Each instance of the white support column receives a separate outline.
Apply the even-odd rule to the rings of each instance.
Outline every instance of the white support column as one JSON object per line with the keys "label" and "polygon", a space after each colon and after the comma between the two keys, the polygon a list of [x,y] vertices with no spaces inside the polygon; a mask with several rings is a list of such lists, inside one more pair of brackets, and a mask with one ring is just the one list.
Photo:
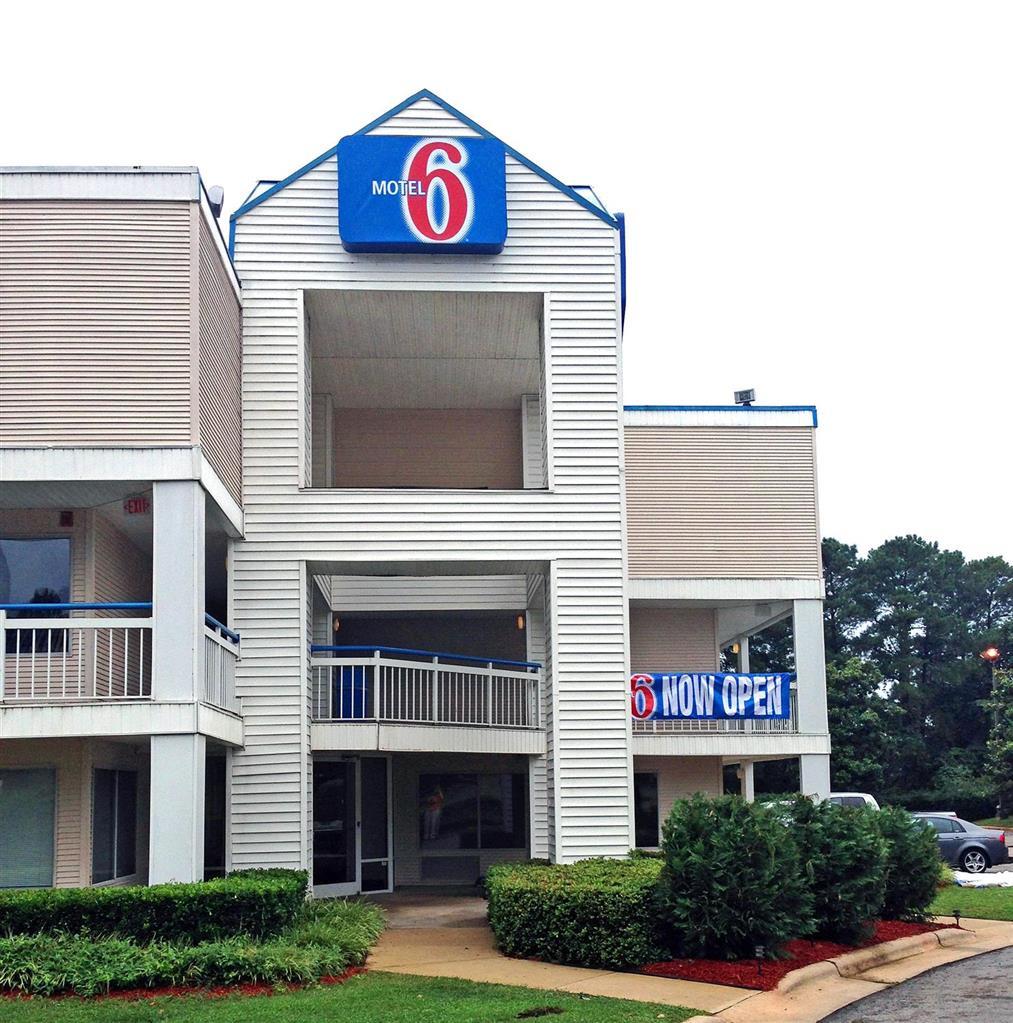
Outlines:
{"label": "white support column", "polygon": [[831,790],[830,775],[830,757],[826,754],[804,754],[799,757],[800,771],[800,790],[803,794],[823,798],[829,796]]}
{"label": "white support column", "polygon": [[198,734],[154,735],[150,741],[150,818],[149,845],[149,884],[202,881],[204,869],[205,772],[206,738]]}
{"label": "white support column", "polygon": [[793,600],[793,626],[797,682],[798,726],[800,733],[827,735],[828,729],[823,621],[823,605],[821,600],[813,599]]}
{"label": "white support column", "polygon": [[754,763],[752,760],[743,760],[740,764],[740,769],[741,791],[743,798],[748,802],[753,802],[755,798]]}
{"label": "white support column", "polygon": [[155,481],[153,485],[153,605],[154,627],[152,670],[154,699],[192,701],[198,697],[203,682],[205,561],[205,499],[203,490],[197,481]]}
{"label": "white support column", "polygon": [[[798,727],[799,733],[826,735],[828,731],[823,615],[823,602],[817,599],[793,600],[793,626],[797,683],[797,707]],[[830,791],[830,773],[829,754],[807,754],[800,757],[800,787],[803,794],[827,797]]]}
{"label": "white support column", "polygon": [[737,641],[739,645],[738,664],[738,671],[742,674],[748,674],[750,671],[750,656],[749,637],[745,635],[739,637]]}

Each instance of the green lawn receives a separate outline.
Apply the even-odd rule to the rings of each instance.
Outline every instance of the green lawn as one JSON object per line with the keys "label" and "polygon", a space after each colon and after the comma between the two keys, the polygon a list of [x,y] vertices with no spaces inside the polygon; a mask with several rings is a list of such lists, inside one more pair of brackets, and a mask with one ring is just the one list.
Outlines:
{"label": "green lawn", "polygon": [[1013,828],[1013,816],[1007,816],[1002,818],[991,818],[975,822],[980,826],[987,827]]}
{"label": "green lawn", "polygon": [[954,885],[940,891],[929,910],[936,915],[952,916],[955,910],[959,910],[961,917],[1013,921],[1013,888],[963,888]]}
{"label": "green lawn", "polygon": [[[73,998],[0,1001],[0,1018],[5,1023],[252,1023],[397,1023],[504,1023],[520,1019],[558,1020],[562,1023],[680,1023],[698,1010],[448,979],[367,972],[340,985],[265,996],[203,999],[197,997],[165,998],[136,1002],[113,999],[86,1000]],[[531,1013],[539,1009],[559,1009],[563,1012]]]}

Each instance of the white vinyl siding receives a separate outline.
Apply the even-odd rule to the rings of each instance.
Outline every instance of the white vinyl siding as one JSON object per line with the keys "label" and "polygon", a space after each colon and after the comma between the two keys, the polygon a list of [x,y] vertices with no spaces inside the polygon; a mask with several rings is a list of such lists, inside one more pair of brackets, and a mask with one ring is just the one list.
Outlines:
{"label": "white vinyl siding", "polygon": [[[235,864],[300,862],[298,830],[286,825],[296,790],[307,682],[298,643],[300,611],[299,561],[322,563],[457,561],[554,564],[551,672],[560,714],[552,720],[556,800],[553,838],[562,858],[625,852],[629,846],[627,681],[623,576],[617,276],[618,232],[514,159],[507,157],[509,237],[499,256],[355,256],[342,250],[338,236],[336,161],[332,156],[236,221],[236,262],[244,287],[245,386],[244,417],[246,540],[236,550],[236,623],[245,638],[238,683],[246,714],[246,748],[236,758]],[[357,288],[525,289],[551,295],[546,332],[554,474],[552,492],[300,491],[301,414],[300,381],[305,378],[300,289]],[[429,100],[423,100],[383,125],[381,132],[472,134]],[[602,797],[594,802],[584,795],[592,786]]]}

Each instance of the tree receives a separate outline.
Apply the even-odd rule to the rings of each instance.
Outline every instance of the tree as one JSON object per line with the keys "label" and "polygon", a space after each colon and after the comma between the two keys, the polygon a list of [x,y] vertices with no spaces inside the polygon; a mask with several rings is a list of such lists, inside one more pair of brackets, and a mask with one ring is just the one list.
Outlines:
{"label": "tree", "polygon": [[994,718],[987,745],[987,769],[997,794],[1001,813],[1009,813],[1013,806],[1013,670],[995,671],[993,694],[986,704]]}
{"label": "tree", "polygon": [[896,742],[894,737],[899,728],[902,713],[899,707],[882,694],[883,677],[875,665],[854,657],[839,665],[830,662],[827,666],[827,691],[829,724],[832,738],[831,775],[833,789],[878,792],[887,787],[886,767],[894,758]]}
{"label": "tree", "polygon": [[842,543],[833,538],[825,538],[822,543],[822,559],[826,597],[825,604],[825,640],[827,661],[845,659],[851,654],[851,641],[862,621],[861,610],[855,599],[855,576],[859,561],[856,546]]}

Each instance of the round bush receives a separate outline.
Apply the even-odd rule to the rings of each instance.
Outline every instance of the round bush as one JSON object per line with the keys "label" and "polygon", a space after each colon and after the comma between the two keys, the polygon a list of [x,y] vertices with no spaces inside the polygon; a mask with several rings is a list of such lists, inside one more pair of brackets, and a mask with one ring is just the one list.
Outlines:
{"label": "round bush", "polygon": [[699,796],[675,802],[663,828],[664,866],[658,883],[657,904],[663,937],[678,956],[732,959],[754,956],[761,945],[772,956],[786,941],[812,933],[812,896],[799,865],[799,853],[790,828],[773,811],[735,796],[712,799]]}
{"label": "round bush", "polygon": [[665,958],[665,950],[659,942],[654,910],[654,889],[662,863],[646,858],[633,861],[590,859],[570,865],[541,866],[525,864],[500,864],[489,869],[486,880],[490,924],[500,949],[507,954],[584,967],[621,969]]}
{"label": "round bush", "polygon": [[884,905],[886,844],[877,825],[876,812],[870,809],[841,806],[825,801],[815,802],[803,796],[793,799],[787,809],[791,829],[799,845],[802,869],[811,886],[817,934],[822,937],[853,944],[869,936],[874,922],[881,914]]}
{"label": "round bush", "polygon": [[917,921],[928,919],[928,909],[935,896],[943,865],[938,852],[938,845],[934,831],[912,817],[900,808],[886,807],[875,816],[880,833],[886,843],[885,890],[882,912],[883,919]]}

